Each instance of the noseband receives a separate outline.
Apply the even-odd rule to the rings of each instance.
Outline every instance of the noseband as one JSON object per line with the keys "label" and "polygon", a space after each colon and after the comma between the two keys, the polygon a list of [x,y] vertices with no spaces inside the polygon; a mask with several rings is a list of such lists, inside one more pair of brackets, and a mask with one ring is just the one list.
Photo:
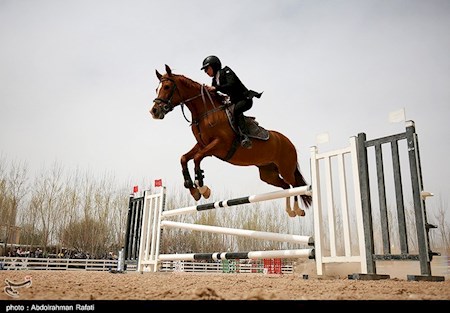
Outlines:
{"label": "noseband", "polygon": [[[164,79],[160,81],[162,82],[167,80],[172,82],[173,84],[172,88],[169,95],[168,99],[159,98],[155,98],[154,101],[156,103],[160,106],[165,114],[173,110],[176,105],[175,106],[172,102],[173,95],[174,97],[175,90],[177,90],[177,86],[174,80],[167,78]],[[161,106],[161,103],[165,104]],[[180,104],[182,103],[181,101]]]}

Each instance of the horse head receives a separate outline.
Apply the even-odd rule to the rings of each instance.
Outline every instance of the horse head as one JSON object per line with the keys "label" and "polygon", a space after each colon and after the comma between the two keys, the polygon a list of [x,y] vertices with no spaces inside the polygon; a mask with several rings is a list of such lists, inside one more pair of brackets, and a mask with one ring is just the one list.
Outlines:
{"label": "horse head", "polygon": [[156,90],[157,96],[153,102],[153,106],[150,110],[151,115],[155,119],[163,119],[165,115],[174,109],[177,105],[181,104],[183,100],[177,87],[176,80],[176,75],[172,74],[171,68],[165,64],[166,74],[162,75],[156,69],[156,76],[160,82]]}

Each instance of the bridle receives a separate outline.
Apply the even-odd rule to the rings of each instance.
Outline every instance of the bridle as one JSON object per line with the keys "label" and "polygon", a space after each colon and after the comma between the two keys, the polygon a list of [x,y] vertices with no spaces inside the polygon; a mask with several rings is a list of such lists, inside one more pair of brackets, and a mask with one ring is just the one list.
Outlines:
{"label": "bridle", "polygon": [[[172,102],[172,99],[176,90],[178,90],[178,94],[179,94],[181,99],[181,95],[174,80],[169,78],[165,78],[160,81],[162,83],[165,81],[170,81],[173,83],[172,88],[167,99],[159,98],[155,98],[154,101],[156,103],[160,106],[165,114],[173,110],[175,106],[181,104],[182,102],[179,103],[174,105]],[[162,103],[165,105],[161,106],[161,104]]]}
{"label": "bridle", "polygon": [[[179,103],[175,104],[171,102],[176,90],[181,100],[183,99],[175,81],[170,78],[164,78],[159,81],[162,83],[165,81],[172,81],[172,88],[167,99],[156,97],[153,102],[157,104],[162,108],[162,111],[166,114],[172,111],[177,105],[181,105],[183,115],[185,119],[188,123],[191,123],[186,116],[184,110],[184,105],[189,102],[197,98],[202,97],[203,102],[206,108],[205,94],[204,93],[205,89],[206,89],[204,85],[201,85],[201,90],[200,94],[185,100],[182,100]],[[203,115],[197,121],[207,115],[213,111],[217,111],[211,96],[208,91],[207,93],[209,100],[213,106],[213,110],[207,112]]]}

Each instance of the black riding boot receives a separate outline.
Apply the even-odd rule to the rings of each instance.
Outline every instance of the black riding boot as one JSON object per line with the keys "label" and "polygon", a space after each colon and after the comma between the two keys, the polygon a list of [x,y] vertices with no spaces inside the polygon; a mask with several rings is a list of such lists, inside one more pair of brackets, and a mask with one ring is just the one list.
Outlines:
{"label": "black riding boot", "polygon": [[252,148],[252,142],[248,136],[248,130],[247,126],[245,122],[245,117],[242,115],[240,115],[239,118],[238,123],[239,121],[239,127],[241,134],[241,146],[245,148],[250,149]]}

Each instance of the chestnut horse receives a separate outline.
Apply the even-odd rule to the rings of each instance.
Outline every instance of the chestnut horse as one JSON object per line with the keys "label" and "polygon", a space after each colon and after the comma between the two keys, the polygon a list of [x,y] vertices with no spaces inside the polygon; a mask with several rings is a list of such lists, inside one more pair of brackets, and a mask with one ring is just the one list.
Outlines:
{"label": "chestnut horse", "polygon": [[[162,75],[156,69],[156,75],[160,82],[157,88],[157,94],[150,112],[154,119],[163,119],[165,115],[180,105],[184,115],[184,105],[191,111],[191,129],[197,141],[193,148],[181,157],[181,164],[185,187],[189,189],[191,194],[197,202],[202,196],[209,198],[211,191],[203,182],[204,177],[201,162],[205,157],[214,156],[228,163],[239,166],[258,166],[260,179],[268,184],[285,189],[295,187],[306,186],[307,184],[299,169],[296,149],[290,140],[281,133],[271,130],[267,132],[267,138],[261,139],[253,139],[252,149],[241,148],[239,137],[231,125],[223,95],[208,92],[206,87],[182,75],[173,74],[169,66],[165,64],[166,74]],[[292,210],[289,198],[286,198],[286,210],[291,217],[297,216],[304,216],[305,212],[299,207],[298,196],[294,196],[294,205]],[[313,199],[310,195],[301,195],[302,203],[309,208]],[[192,181],[188,168],[188,163],[191,159],[194,163],[195,181]]]}

